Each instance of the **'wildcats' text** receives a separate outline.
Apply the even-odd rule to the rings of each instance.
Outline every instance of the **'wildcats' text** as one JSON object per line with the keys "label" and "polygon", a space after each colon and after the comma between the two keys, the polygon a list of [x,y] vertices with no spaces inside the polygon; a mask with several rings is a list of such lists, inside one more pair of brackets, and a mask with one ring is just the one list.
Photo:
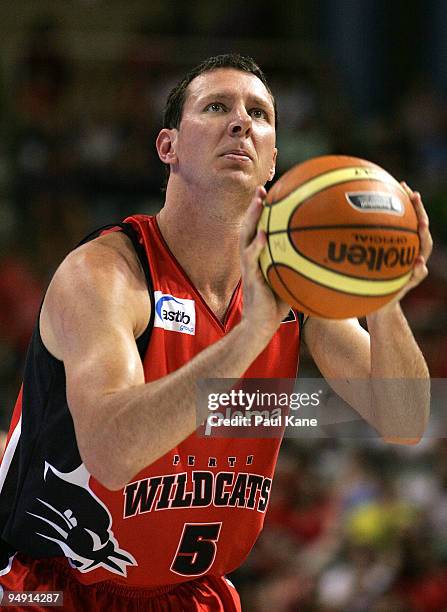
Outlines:
{"label": "'wildcats' text", "polygon": [[265,512],[268,502],[272,480],[261,475],[250,473],[219,472],[215,474],[208,471],[193,471],[189,474],[185,472],[170,475],[158,476],[130,483],[124,489],[124,519],[143,513],[160,510],[190,507],[206,507],[212,505],[219,507],[238,507]]}

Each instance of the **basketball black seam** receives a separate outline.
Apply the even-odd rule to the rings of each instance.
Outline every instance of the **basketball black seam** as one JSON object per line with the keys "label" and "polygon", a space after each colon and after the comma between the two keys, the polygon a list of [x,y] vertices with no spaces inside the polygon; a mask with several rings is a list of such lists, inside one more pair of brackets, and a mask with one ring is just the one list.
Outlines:
{"label": "basketball black seam", "polygon": [[[294,300],[316,315],[327,319],[327,316],[315,310],[307,305],[301,298],[299,300],[297,297],[286,285],[279,272],[275,263],[273,259],[272,260],[274,269],[277,276],[280,282],[283,286],[286,291]],[[285,267],[294,272],[297,273],[297,271],[290,267],[284,264],[278,264]],[[303,276],[305,275],[300,275]]]}
{"label": "basketball black seam", "polygon": [[[333,183],[324,187],[307,198],[301,201],[297,206],[301,207],[305,204],[309,202],[312,198],[328,189],[341,185],[355,181],[374,181],[378,182],[382,184],[385,182],[377,178],[356,178],[352,179],[352,178],[345,181],[337,182],[338,183]],[[289,216],[292,218],[292,215]]]}
{"label": "basketball black seam", "polygon": [[[343,170],[352,169],[356,166],[342,166],[332,170],[327,170],[310,178],[296,188],[291,190],[288,194],[282,197],[269,205],[269,206],[273,206],[282,202],[285,198],[290,196],[294,192],[299,189],[307,185],[314,180],[337,170]],[[351,180],[371,180],[370,178],[366,179],[365,178],[361,179],[354,179],[356,178],[343,181],[340,183],[333,183],[329,186],[333,186],[338,184],[342,184]],[[323,189],[314,193],[318,193],[325,189],[324,187]]]}
{"label": "basketball black seam", "polygon": [[[270,255],[271,265],[267,267],[266,272],[266,277],[268,280],[268,272],[271,267],[273,267],[275,273],[279,281],[285,290],[287,294],[288,294],[295,300],[299,302],[292,292],[288,288],[281,277],[277,269],[275,260],[274,260],[272,251],[270,245],[269,239],[267,243],[268,249]],[[268,212],[267,225],[267,235],[271,235],[269,231],[271,212],[271,207]]]}
{"label": "basketball black seam", "polygon": [[[311,199],[316,195],[326,190],[336,186],[351,182],[362,181],[374,181],[378,182],[382,184],[390,184],[379,178],[375,177],[363,177],[361,178],[352,178],[337,182],[332,183],[323,187],[298,203],[299,206],[301,206],[306,202]],[[321,174],[317,175],[306,181],[279,199],[272,203],[268,203],[268,207],[272,207],[280,203],[291,195],[296,191],[300,189],[314,180],[332,172],[333,171],[326,171]],[[349,166],[338,168],[340,170],[345,170],[352,169],[355,167]],[[395,185],[396,189],[398,187]]]}
{"label": "basketball black seam", "polygon": [[[280,282],[287,293],[292,296],[293,299],[296,300],[296,298],[293,293],[291,293],[285,284],[276,268],[276,265],[270,245],[270,240],[267,241],[268,250],[270,255],[271,265],[266,268],[266,280],[268,280],[268,273],[270,268],[273,267],[275,273],[278,278],[279,282]],[[267,226],[267,235],[271,235],[269,231],[271,213],[272,211],[271,206],[268,211]]]}
{"label": "basketball black seam", "polygon": [[395,226],[378,225],[352,224],[341,224],[339,225],[330,225],[308,226],[304,226],[300,227],[277,230],[270,232],[269,235],[275,235],[287,232],[287,233],[305,231],[311,230],[332,229],[372,229],[391,230],[395,230],[404,232],[411,233],[418,235],[418,231],[403,227]]}
{"label": "basketball black seam", "polygon": [[[341,290],[324,284],[318,281],[313,278],[309,277],[286,264],[281,263],[277,264],[288,269],[317,285],[329,290],[356,298],[382,298],[397,293],[401,288],[395,290],[388,293],[379,295],[371,294],[358,294],[346,291]],[[291,293],[289,289],[286,290],[296,299],[293,293]],[[368,280],[379,280],[377,279],[365,279]],[[278,272],[276,273],[280,276]]]}
{"label": "basketball black seam", "polygon": [[[314,314],[324,317],[324,313],[319,313],[315,311],[306,305],[303,301],[298,299],[288,288],[282,278],[279,272],[275,261],[273,255],[270,244],[270,239],[267,243],[271,261],[271,265],[267,267],[266,272],[266,276],[268,279],[268,272],[271,266],[273,268],[275,273],[280,283],[283,287],[287,294],[289,294],[293,299],[306,308]],[[269,206],[268,216],[267,223],[267,236],[273,235],[269,230],[270,224],[270,220],[272,212],[272,206]]]}
{"label": "basketball black seam", "polygon": [[[269,208],[267,220],[267,227],[266,236],[268,236],[270,235],[269,228],[270,226],[271,208]],[[273,256],[270,245],[270,240],[267,240],[268,250],[272,264],[274,261]],[[268,267],[266,270],[266,274],[268,271]]]}
{"label": "basketball black seam", "polygon": [[[293,299],[297,303],[304,307],[313,314],[324,318],[328,318],[328,316],[315,310],[306,304],[302,299],[298,299],[295,294],[290,291],[285,284],[274,262],[273,262],[270,268],[273,267],[276,275],[286,291]],[[293,268],[289,268],[288,266],[284,266],[284,264],[278,264],[288,268],[293,271],[296,272]]]}
{"label": "basketball black seam", "polygon": [[[355,279],[362,280],[377,282],[381,282],[390,280],[397,280],[406,276],[410,270],[408,270],[402,274],[393,277],[381,278],[372,278],[354,275],[344,271],[338,271],[323,264],[309,257],[299,250],[290,238],[289,232],[287,232],[290,244],[294,251],[300,255],[304,259],[324,269],[346,277]],[[311,277],[307,277],[303,274],[307,278]]]}

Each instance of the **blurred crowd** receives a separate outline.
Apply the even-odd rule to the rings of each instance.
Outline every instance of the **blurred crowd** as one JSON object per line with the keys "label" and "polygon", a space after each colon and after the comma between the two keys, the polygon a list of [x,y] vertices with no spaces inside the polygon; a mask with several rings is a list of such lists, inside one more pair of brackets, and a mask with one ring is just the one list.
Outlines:
{"label": "blurred crowd", "polygon": [[247,562],[231,577],[240,590],[246,610],[260,612],[399,612],[444,612],[447,608],[447,443],[445,439],[422,443],[422,448],[388,446],[378,441],[368,444],[363,440],[315,441],[309,444],[299,440],[284,440],[276,473],[264,530]]}
{"label": "blurred crowd", "polygon": [[[64,48],[64,40],[56,20],[42,17],[32,22],[23,35],[23,43],[12,70],[0,82],[0,393],[0,428],[6,430],[17,391],[27,344],[45,287],[61,259],[93,228],[136,212],[154,213],[162,205],[164,170],[157,157],[154,144],[166,95],[186,67],[170,61],[151,29],[143,25],[131,38],[120,60],[95,68],[94,58],[87,75]],[[234,576],[247,610],[285,612],[297,610],[331,612],[431,612],[447,610],[447,441],[433,438],[414,448],[397,448],[378,444],[355,444],[340,440],[286,441],[280,456],[265,530],[245,565]],[[303,55],[291,71],[287,63],[269,65],[269,55],[259,58],[271,82],[279,107],[279,174],[301,160],[322,154],[343,153],[371,159],[422,193],[430,218],[435,244],[428,279],[405,299],[404,308],[434,377],[447,377],[447,107],[444,95],[430,80],[417,75],[386,110],[361,117],[354,112],[334,65],[320,54]],[[304,355],[304,369],[313,367]]]}

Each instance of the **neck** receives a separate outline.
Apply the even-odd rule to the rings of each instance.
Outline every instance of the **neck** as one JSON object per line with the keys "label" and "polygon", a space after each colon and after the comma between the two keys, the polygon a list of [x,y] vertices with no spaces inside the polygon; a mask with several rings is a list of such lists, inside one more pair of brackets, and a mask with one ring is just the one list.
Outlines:
{"label": "neck", "polygon": [[191,189],[174,189],[168,184],[165,205],[157,217],[161,232],[171,251],[196,287],[203,295],[215,295],[225,299],[231,295],[240,277],[239,238],[244,215],[249,203],[249,197],[226,193],[223,199],[217,192],[204,194],[202,190],[200,196]]}

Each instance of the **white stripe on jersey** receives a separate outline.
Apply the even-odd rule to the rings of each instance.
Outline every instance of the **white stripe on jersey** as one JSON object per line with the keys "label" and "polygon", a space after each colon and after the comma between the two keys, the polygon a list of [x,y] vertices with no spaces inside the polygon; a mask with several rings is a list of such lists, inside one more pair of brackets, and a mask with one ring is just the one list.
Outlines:
{"label": "white stripe on jersey", "polygon": [[21,431],[21,416],[12,434],[5,451],[3,457],[2,462],[0,468],[0,493],[1,493],[12,459],[20,437]]}

